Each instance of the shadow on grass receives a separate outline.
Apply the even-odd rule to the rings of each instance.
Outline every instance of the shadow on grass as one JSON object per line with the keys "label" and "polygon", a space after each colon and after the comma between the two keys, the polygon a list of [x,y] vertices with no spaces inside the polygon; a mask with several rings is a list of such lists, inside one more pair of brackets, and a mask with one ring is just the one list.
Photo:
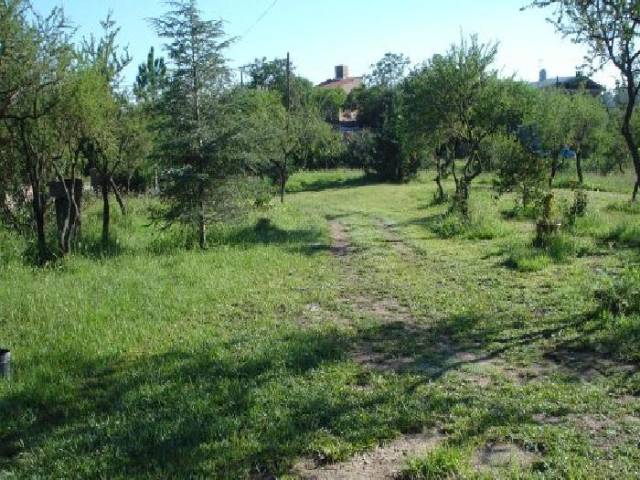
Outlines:
{"label": "shadow on grass", "polygon": [[352,188],[381,183],[380,180],[372,176],[363,174],[362,176],[341,178],[321,177],[308,181],[303,180],[294,184],[287,188],[287,193],[318,192],[326,190]]}
{"label": "shadow on grass", "polygon": [[254,245],[275,245],[284,247],[291,251],[300,253],[310,255],[325,251],[330,251],[331,247],[326,241],[323,230],[317,229],[289,230],[281,228],[273,223],[269,218],[260,218],[254,226],[232,229],[215,238],[217,243],[224,245],[249,246]]}
{"label": "shadow on grass", "polygon": [[[455,433],[459,439],[480,435],[494,426],[520,425],[531,420],[519,403],[496,395],[482,401],[483,391],[471,385],[454,393],[442,388],[423,389],[446,374],[468,365],[489,360],[526,345],[546,341],[569,328],[588,334],[595,328],[588,315],[564,319],[541,328],[518,332],[516,324],[490,322],[483,316],[454,316],[436,328],[399,322],[357,328],[353,331],[298,329],[267,338],[218,341],[196,349],[138,357],[121,356],[92,361],[71,361],[65,352],[51,362],[63,366],[63,371],[41,376],[43,381],[23,383],[0,398],[0,468],[30,476],[46,475],[59,476],[80,470],[87,477],[162,477],[267,478],[286,473],[300,456],[327,456],[323,446],[346,448],[345,455],[401,433],[417,432],[462,407],[473,406],[480,414],[465,430]],[[561,362],[567,345],[557,344],[556,361]],[[352,369],[350,360],[356,358],[362,368]],[[504,335],[505,327],[517,333]],[[379,375],[389,374],[382,383]],[[565,368],[575,368],[569,360]]]}
{"label": "shadow on grass", "polygon": [[101,237],[97,236],[84,236],[76,242],[72,249],[72,254],[95,260],[106,259],[118,257],[128,253],[127,248],[122,244],[121,244],[116,235],[111,235],[107,244],[103,243]]}

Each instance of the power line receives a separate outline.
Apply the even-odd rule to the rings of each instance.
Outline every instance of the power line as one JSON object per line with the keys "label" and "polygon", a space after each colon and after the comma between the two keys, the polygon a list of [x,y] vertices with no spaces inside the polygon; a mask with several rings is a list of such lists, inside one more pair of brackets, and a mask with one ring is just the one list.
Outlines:
{"label": "power line", "polygon": [[273,9],[277,4],[280,0],[274,0],[270,5],[257,19],[240,37],[239,40],[241,40],[254,30],[258,25]]}

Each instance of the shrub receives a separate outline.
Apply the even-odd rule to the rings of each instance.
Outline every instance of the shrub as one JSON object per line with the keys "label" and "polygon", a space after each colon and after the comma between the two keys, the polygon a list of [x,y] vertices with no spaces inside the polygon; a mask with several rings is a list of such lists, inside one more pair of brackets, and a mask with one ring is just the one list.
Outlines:
{"label": "shrub", "polygon": [[621,202],[616,202],[611,204],[607,206],[607,210],[624,213],[633,214],[640,214],[640,203],[634,203],[626,201]]}
{"label": "shrub", "polygon": [[601,310],[610,312],[615,315],[619,315],[640,314],[640,268],[629,268],[618,278],[614,280],[609,278],[605,286],[596,292],[596,297],[599,303]]}
{"label": "shrub", "polygon": [[588,197],[585,191],[580,189],[574,192],[574,202],[570,210],[570,214],[574,217],[582,217],[586,214],[588,203]]}
{"label": "shrub", "polygon": [[603,236],[603,241],[621,244],[630,247],[640,247],[640,225],[634,224],[630,225],[629,223],[625,222],[618,225],[612,229]]}
{"label": "shrub", "polygon": [[402,471],[401,478],[408,480],[431,480],[447,478],[456,478],[464,468],[464,458],[460,450],[452,447],[443,446],[436,449],[423,458],[414,459],[410,461],[408,466]]}
{"label": "shrub", "polygon": [[533,248],[529,245],[513,244],[506,249],[507,257],[505,263],[508,267],[521,272],[534,272],[542,270],[551,264],[551,260],[549,256],[539,249]]}

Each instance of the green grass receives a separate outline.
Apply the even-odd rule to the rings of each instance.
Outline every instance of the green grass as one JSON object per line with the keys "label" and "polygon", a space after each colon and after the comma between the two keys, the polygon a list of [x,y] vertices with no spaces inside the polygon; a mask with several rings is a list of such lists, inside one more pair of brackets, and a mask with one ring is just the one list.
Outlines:
{"label": "green grass", "polygon": [[[444,238],[433,228],[448,208],[431,204],[435,189],[430,172],[409,185],[369,184],[357,171],[303,173],[293,177],[287,202],[256,213],[236,224],[211,229],[211,248],[204,253],[190,247],[187,233],[177,229],[163,232],[148,226],[146,199],[132,200],[129,218],[114,212],[114,244],[106,251],[99,249],[99,204],[90,202],[85,215],[82,244],[68,259],[39,270],[22,261],[23,240],[0,232],[0,346],[13,350],[13,380],[0,382],[0,478],[256,478],[287,475],[300,458],[309,457],[321,462],[343,461],[386,441],[425,430],[436,430],[444,439],[434,451],[402,464],[406,478],[637,478],[640,467],[640,375],[637,370],[640,315],[602,312],[598,293],[616,283],[627,266],[639,264],[637,246],[621,235],[612,240],[611,231],[638,229],[637,213],[608,207],[626,201],[628,191],[618,191],[623,182],[611,177],[611,189],[589,193],[588,215],[563,235],[574,248],[564,257],[565,247],[545,253],[546,262],[531,254],[529,269],[507,266],[512,244],[529,256],[534,232],[533,220],[500,215],[513,206],[514,197],[495,198],[487,180],[472,187],[474,227]],[[494,442],[511,444],[537,459],[530,464],[486,471],[475,468],[476,452]],[[352,246],[345,257],[332,256],[328,222],[340,223]],[[571,201],[572,191],[557,191]]]}

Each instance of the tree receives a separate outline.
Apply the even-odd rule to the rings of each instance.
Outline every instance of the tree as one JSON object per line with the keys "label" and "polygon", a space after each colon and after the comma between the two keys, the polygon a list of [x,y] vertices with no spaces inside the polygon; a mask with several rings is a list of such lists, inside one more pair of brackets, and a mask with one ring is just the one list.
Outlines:
{"label": "tree", "polygon": [[340,113],[347,99],[347,94],[342,88],[321,88],[317,87],[313,89],[312,96],[312,103],[319,111],[324,120],[332,124],[337,124],[340,120]]}
{"label": "tree", "polygon": [[637,77],[640,70],[640,44],[637,40],[640,36],[640,2],[636,0],[534,0],[530,6],[543,8],[553,7],[555,18],[549,20],[560,33],[571,38],[575,42],[587,45],[589,50],[586,60],[592,64],[597,61],[599,67],[610,62],[620,71],[626,91],[626,103],[621,124],[621,130],[632,158],[636,174],[636,180],[631,201],[636,201],[640,185],[640,153],[638,149],[638,139],[632,128],[632,120],[640,87],[640,83]]}
{"label": "tree", "polygon": [[549,161],[550,170],[548,180],[549,187],[551,187],[558,171],[562,168],[565,159],[561,155],[561,151],[570,144],[572,121],[570,107],[570,97],[566,93],[556,89],[549,89],[541,93],[538,100],[534,105],[531,114],[530,121],[536,125],[541,144]]}
{"label": "tree", "polygon": [[11,28],[3,29],[3,33],[20,30],[18,43],[11,41],[0,46],[20,45],[22,50],[1,53],[3,68],[16,72],[19,81],[18,94],[9,95],[2,114],[7,137],[5,141],[11,146],[13,153],[10,158],[17,162],[15,170],[31,187],[32,220],[35,230],[38,262],[44,263],[50,256],[45,232],[46,192],[47,181],[51,178],[54,160],[63,154],[64,145],[56,131],[53,113],[59,102],[61,85],[71,67],[73,56],[65,17],[60,9],[55,9],[45,18],[36,16],[32,23],[28,23],[22,1],[8,4],[3,2],[2,25],[11,24]]}
{"label": "tree", "polygon": [[462,39],[459,45],[453,45],[445,55],[436,55],[411,75],[407,83],[409,98],[406,103],[410,106],[409,122],[414,130],[422,128],[423,135],[433,134],[436,151],[452,152],[455,156],[464,158],[462,172],[457,174],[455,162],[451,161],[456,190],[453,206],[466,217],[469,213],[468,204],[471,184],[489,165],[491,157],[485,147],[490,137],[496,133],[514,131],[522,122],[523,114],[531,100],[531,89],[526,85],[510,80],[500,80],[491,68],[497,52],[497,44],[484,45],[478,42],[477,37],[473,36],[468,40]]}
{"label": "tree", "polygon": [[164,119],[161,126],[161,149],[166,165],[171,168],[165,173],[165,189],[162,193],[169,205],[162,217],[168,223],[179,221],[196,224],[199,244],[204,249],[207,245],[207,223],[215,218],[216,208],[224,206],[219,200],[225,189],[225,179],[240,168],[224,150],[235,133],[225,122],[226,109],[220,100],[231,78],[223,53],[232,41],[225,37],[222,20],[204,20],[195,0],[182,0],[169,3],[171,10],[163,16],[151,21],[158,35],[167,40],[165,47],[170,62],[169,68],[170,76],[168,86],[160,106]]}
{"label": "tree", "polygon": [[380,179],[401,182],[409,180],[416,174],[420,164],[418,151],[414,147],[418,144],[408,141],[407,132],[408,126],[405,115],[407,104],[405,100],[405,87],[402,83],[409,60],[402,55],[387,54],[372,67],[372,73],[366,77],[366,85],[353,90],[348,96],[346,105],[353,110],[358,110],[358,121],[364,127],[371,130],[374,142],[373,155],[363,155],[371,161],[364,165],[365,170],[375,173]]}
{"label": "tree", "polygon": [[118,91],[121,73],[131,60],[126,48],[122,50],[116,41],[120,30],[109,14],[101,24],[104,34],[98,41],[92,36],[88,39],[84,39],[81,51],[81,61],[93,74],[93,93],[84,96],[87,120],[83,134],[83,153],[91,167],[95,169],[98,175],[103,203],[102,220],[102,241],[104,248],[110,244],[110,208],[109,195],[112,190],[124,214],[126,209],[113,179],[114,174],[123,165],[124,149],[128,142],[123,139],[127,135],[123,133],[125,127],[124,114],[128,99]]}
{"label": "tree", "polygon": [[491,150],[497,169],[497,175],[493,186],[501,195],[507,192],[518,191],[521,195],[522,208],[526,211],[534,200],[540,199],[545,189],[549,169],[548,165],[549,159],[543,150],[537,129],[537,125],[523,125],[514,133],[505,133],[494,135],[491,140]]}
{"label": "tree", "polygon": [[583,160],[588,157],[597,150],[599,140],[603,136],[599,133],[607,128],[608,118],[607,112],[601,100],[584,93],[578,93],[571,96],[569,100],[570,105],[569,124],[569,143],[575,152],[576,170],[578,181],[581,186],[584,182],[583,165]]}
{"label": "tree", "polygon": [[163,57],[156,58],[154,48],[151,47],[147,57],[147,61],[139,65],[134,88],[134,94],[139,102],[145,102],[156,105],[167,84],[167,68]]}
{"label": "tree", "polygon": [[244,71],[248,73],[250,80],[248,87],[252,89],[265,89],[278,92],[284,106],[287,107],[289,101],[292,110],[304,108],[312,101],[313,95],[313,85],[310,81],[295,74],[296,69],[294,64],[290,62],[289,69],[289,79],[287,79],[287,58],[279,58],[269,61],[265,58],[257,59],[251,64],[244,67]]}
{"label": "tree", "polygon": [[365,81],[368,86],[378,86],[388,88],[392,88],[398,86],[406,76],[407,70],[411,62],[409,58],[402,54],[386,53],[377,63],[371,66],[372,71],[369,75],[365,76]]}

